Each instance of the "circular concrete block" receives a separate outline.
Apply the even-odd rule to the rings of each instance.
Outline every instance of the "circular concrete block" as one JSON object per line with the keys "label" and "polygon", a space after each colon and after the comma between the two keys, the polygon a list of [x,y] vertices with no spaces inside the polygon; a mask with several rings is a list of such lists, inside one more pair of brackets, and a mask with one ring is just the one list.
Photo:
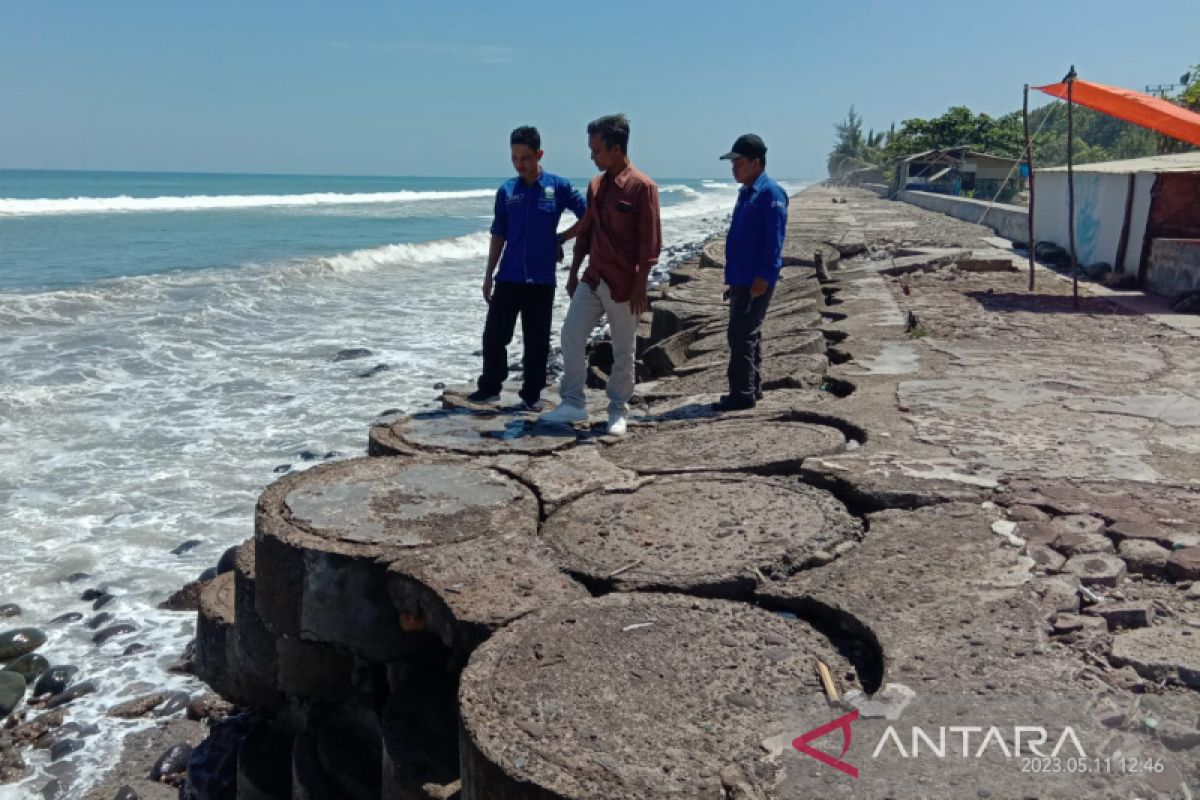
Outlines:
{"label": "circular concrete block", "polygon": [[1115,555],[1100,553],[1073,556],[1067,560],[1063,568],[1065,572],[1076,575],[1084,585],[1097,585],[1109,587],[1115,587],[1124,579],[1127,570],[1124,562]]}
{"label": "circular concrete block", "polygon": [[270,707],[276,705],[277,697],[268,675],[264,674],[259,663],[247,655],[237,636],[235,575],[231,572],[216,576],[201,592],[197,620],[194,668],[197,676],[223,697],[237,704]]}
{"label": "circular concrete block", "polygon": [[717,596],[739,596],[753,590],[761,575],[780,580],[806,567],[828,563],[838,545],[862,538],[862,525],[832,495],[794,480],[718,473],[658,477],[633,491],[605,491],[587,495],[559,509],[543,524],[542,537],[556,550],[560,565],[595,588],[630,590],[668,590]]}
{"label": "circular concrete block", "polygon": [[422,453],[447,453],[473,455],[498,455],[507,454],[536,455],[545,454],[573,446],[577,440],[576,430],[569,426],[539,424],[534,415],[523,413],[481,413],[460,409],[443,409],[386,419],[374,424],[369,431],[369,453],[374,456],[402,455],[407,456]]}
{"label": "circular concrete block", "polygon": [[[769,319],[764,323],[762,348],[764,358],[795,353],[824,354],[827,346],[826,338],[821,331],[806,327],[789,327],[785,330],[778,329],[773,320]],[[707,358],[728,353],[727,335],[723,330],[699,337],[687,346],[685,352],[689,359]]]}
{"label": "circular concrete block", "polygon": [[546,611],[519,621],[497,633],[475,653],[460,683],[462,800],[525,800],[728,797],[720,774],[754,771],[758,783],[768,785],[782,777],[782,763],[768,767],[763,755],[769,740],[794,737],[813,726],[806,721],[830,717],[814,664],[818,658],[839,676],[851,667],[825,639],[806,624],[745,604],[672,595],[635,593],[612,595]]}
{"label": "circular concrete block", "polygon": [[835,428],[801,422],[730,419],[704,423],[669,423],[652,430],[633,429],[626,437],[607,446],[603,455],[618,466],[644,474],[714,471],[740,471],[767,474],[788,474],[798,472],[803,460],[810,457],[844,452],[846,441],[844,435]]}
{"label": "circular concrete block", "polygon": [[281,479],[264,491],[256,509],[256,547],[258,563],[271,563],[271,569],[258,571],[254,604],[267,628],[277,636],[295,637],[345,647],[369,661],[386,662],[401,657],[412,643],[401,630],[387,589],[387,563],[414,551],[500,534],[535,535],[539,512],[537,500],[523,484],[494,470],[462,461],[361,458],[325,465]]}
{"label": "circular concrete block", "polygon": [[497,629],[514,620],[538,610],[586,598],[589,594],[583,587],[559,571],[546,548],[532,537],[521,535],[485,537],[423,550],[400,557],[390,566],[390,591],[394,606],[401,613],[421,618],[427,631],[435,633],[463,665],[474,649]]}

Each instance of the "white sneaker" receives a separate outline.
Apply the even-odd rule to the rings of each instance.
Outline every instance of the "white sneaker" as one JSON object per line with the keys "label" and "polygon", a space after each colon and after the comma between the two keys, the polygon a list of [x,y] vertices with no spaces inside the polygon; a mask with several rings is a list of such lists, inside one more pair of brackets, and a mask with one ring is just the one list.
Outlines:
{"label": "white sneaker", "polygon": [[562,404],[556,408],[541,414],[538,418],[538,421],[552,424],[570,424],[587,421],[588,417],[587,409],[566,404]]}
{"label": "white sneaker", "polygon": [[608,419],[607,434],[614,436],[624,436],[627,430],[627,420],[625,414],[615,413],[609,413]]}

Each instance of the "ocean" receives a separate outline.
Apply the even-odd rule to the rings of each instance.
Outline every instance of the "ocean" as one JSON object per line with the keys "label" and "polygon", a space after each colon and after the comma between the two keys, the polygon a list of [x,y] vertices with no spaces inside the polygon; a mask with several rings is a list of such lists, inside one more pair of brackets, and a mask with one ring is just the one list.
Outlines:
{"label": "ocean", "polygon": [[[35,775],[0,791],[0,798],[34,796],[52,775],[80,789],[114,761],[123,736],[154,721],[122,721],[102,715],[118,701],[161,688],[200,692],[197,680],[167,672],[194,632],[194,614],[156,610],[167,595],[214,564],[225,549],[251,536],[255,498],[279,473],[365,452],[367,425],[386,408],[433,408],[439,384],[469,383],[476,375],[485,305],[480,294],[493,195],[502,178],[415,178],[26,171],[0,170],[0,544],[5,555],[0,604],[17,603],[22,614],[0,621],[0,631],[27,626],[43,628],[50,639],[40,650],[54,664],[73,664],[100,691],[71,704],[71,720],[100,727],[71,758],[50,765],[47,750],[25,751]],[[737,191],[732,181],[659,179],[666,261],[726,226]],[[97,613],[79,595],[95,586],[117,597],[102,610],[137,628],[98,647],[84,622],[49,624],[64,612]],[[561,290],[555,314],[555,345],[567,298]],[[359,347],[370,355],[339,361],[337,353]],[[197,543],[178,556],[171,551],[188,540]],[[149,649],[124,656],[135,641]],[[509,355],[519,360],[520,331]]]}

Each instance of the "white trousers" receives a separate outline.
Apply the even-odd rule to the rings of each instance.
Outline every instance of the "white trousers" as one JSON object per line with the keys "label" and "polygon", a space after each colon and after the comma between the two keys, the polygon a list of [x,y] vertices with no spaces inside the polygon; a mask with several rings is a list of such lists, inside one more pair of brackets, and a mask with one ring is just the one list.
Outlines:
{"label": "white trousers", "polygon": [[559,389],[561,403],[579,408],[586,408],[584,391],[588,366],[585,350],[590,334],[603,316],[607,315],[615,362],[607,384],[607,396],[609,400],[609,413],[625,414],[634,391],[635,381],[634,365],[638,319],[631,311],[628,301],[619,302],[613,301],[608,285],[602,280],[595,290],[581,280],[574,294],[562,327],[561,345],[564,361],[564,370]]}

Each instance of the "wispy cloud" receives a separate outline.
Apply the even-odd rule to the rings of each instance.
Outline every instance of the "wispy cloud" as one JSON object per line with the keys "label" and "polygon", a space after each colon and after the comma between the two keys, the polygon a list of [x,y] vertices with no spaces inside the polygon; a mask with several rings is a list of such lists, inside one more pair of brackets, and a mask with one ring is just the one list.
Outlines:
{"label": "wispy cloud", "polygon": [[517,60],[518,51],[514,48],[502,46],[465,44],[437,42],[395,41],[390,42],[372,41],[339,41],[327,42],[328,49],[378,56],[393,56],[416,55],[445,58],[469,63],[488,64],[503,64],[512,63]]}

